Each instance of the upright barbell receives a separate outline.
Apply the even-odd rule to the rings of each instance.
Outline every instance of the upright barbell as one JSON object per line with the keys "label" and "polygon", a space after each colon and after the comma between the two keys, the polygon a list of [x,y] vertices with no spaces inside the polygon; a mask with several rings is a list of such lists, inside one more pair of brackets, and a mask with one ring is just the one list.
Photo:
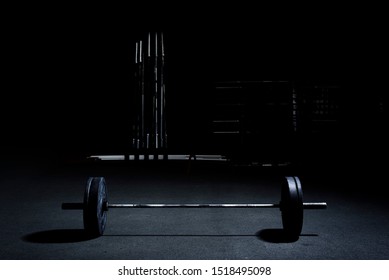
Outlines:
{"label": "upright barbell", "polygon": [[83,210],[83,217],[84,227],[87,233],[92,236],[99,236],[103,235],[106,226],[107,216],[107,212],[109,208],[279,208],[282,215],[283,230],[287,238],[293,240],[297,240],[300,236],[303,224],[303,209],[327,209],[327,202],[303,202],[303,195],[301,183],[298,177],[286,177],[281,189],[281,200],[278,204],[272,203],[250,204],[180,204],[164,204],[160,203],[156,204],[132,204],[128,203],[124,204],[109,203],[107,199],[107,191],[105,177],[90,177],[87,182],[84,194],[84,199],[83,203],[62,203],[62,209],[67,210]]}

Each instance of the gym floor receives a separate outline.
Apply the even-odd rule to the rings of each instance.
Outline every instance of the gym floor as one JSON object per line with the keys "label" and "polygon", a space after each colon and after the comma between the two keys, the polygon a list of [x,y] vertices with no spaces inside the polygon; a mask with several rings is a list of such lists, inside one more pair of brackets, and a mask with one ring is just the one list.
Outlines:
{"label": "gym floor", "polygon": [[[22,162],[17,161],[1,163],[1,208],[0,259],[56,259],[60,260],[75,259],[184,259],[301,259],[389,259],[389,205],[381,187],[381,179],[345,170],[331,173],[321,169],[314,174],[300,171],[293,174],[287,174],[290,170],[276,170],[271,167],[241,167],[201,162],[192,163],[190,167],[187,162],[157,162],[152,164],[116,162],[52,164],[30,160]],[[305,210],[303,232],[297,242],[286,242],[280,235],[282,224],[279,209],[111,209],[108,213],[107,227],[103,237],[88,239],[83,232],[82,211],[61,211],[61,202],[81,202],[86,181],[89,176],[105,176],[107,184],[109,202],[148,203],[278,203],[280,198],[280,184],[284,175],[299,175],[302,182],[305,201],[326,201],[329,205],[327,210]]]}

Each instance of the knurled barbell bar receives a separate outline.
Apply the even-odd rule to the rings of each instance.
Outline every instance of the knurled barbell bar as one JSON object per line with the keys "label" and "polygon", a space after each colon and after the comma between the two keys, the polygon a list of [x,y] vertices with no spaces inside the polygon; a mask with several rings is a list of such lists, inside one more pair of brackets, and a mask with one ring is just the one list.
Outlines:
{"label": "knurled barbell bar", "polygon": [[295,240],[299,239],[303,224],[303,209],[327,209],[327,202],[303,202],[303,196],[301,183],[298,177],[286,177],[281,189],[281,201],[277,204],[272,203],[252,204],[124,204],[108,203],[107,198],[107,192],[106,183],[104,177],[89,177],[85,190],[83,203],[62,203],[62,209],[67,210],[83,210],[83,217],[84,227],[87,233],[92,236],[99,236],[103,235],[105,229],[107,218],[107,212],[109,208],[277,208],[281,209],[283,228],[285,235],[288,239]]}

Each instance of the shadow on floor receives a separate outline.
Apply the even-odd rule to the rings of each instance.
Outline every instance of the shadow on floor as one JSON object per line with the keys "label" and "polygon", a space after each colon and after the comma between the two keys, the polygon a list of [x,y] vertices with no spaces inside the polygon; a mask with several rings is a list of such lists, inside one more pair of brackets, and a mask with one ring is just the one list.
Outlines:
{"label": "shadow on floor", "polygon": [[[105,237],[121,237],[119,236],[128,237],[256,237],[263,241],[270,243],[290,243],[295,242],[299,239],[291,239],[285,235],[283,229],[266,229],[259,231],[255,234],[232,234],[228,235],[218,234],[112,234],[102,235]],[[29,234],[22,237],[23,241],[31,243],[73,243],[91,240],[97,238],[89,235],[82,229],[58,229],[52,230],[38,232]],[[301,236],[318,236],[315,234],[306,234]]]}
{"label": "shadow on floor", "polygon": [[33,243],[73,243],[85,241],[90,240],[96,238],[89,235],[82,229],[57,229],[55,230],[51,230],[38,232],[29,234],[22,237],[22,241]]}
{"label": "shadow on floor", "polygon": [[[288,237],[284,232],[283,229],[265,229],[258,231],[256,235],[260,240],[270,243],[292,243],[298,241],[298,237],[297,239]],[[299,236],[319,236],[316,234],[302,234]]]}

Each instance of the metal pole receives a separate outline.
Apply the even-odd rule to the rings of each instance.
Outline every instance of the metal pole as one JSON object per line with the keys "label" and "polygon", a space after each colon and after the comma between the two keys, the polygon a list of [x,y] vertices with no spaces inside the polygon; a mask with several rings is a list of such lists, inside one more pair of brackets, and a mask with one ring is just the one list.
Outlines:
{"label": "metal pole", "polygon": [[160,133],[161,145],[160,145],[162,149],[165,148],[165,141],[164,136],[165,132],[164,127],[164,123],[165,115],[164,117],[165,112],[164,111],[165,100],[164,93],[165,95],[164,88],[164,47],[163,34],[162,31],[160,36],[161,46],[161,54],[160,75]]}
{"label": "metal pole", "polygon": [[159,135],[158,131],[159,127],[158,120],[158,114],[159,108],[158,110],[159,105],[158,90],[158,32],[155,32],[155,63],[154,67],[155,71],[155,80],[154,84],[155,88],[155,146],[156,144],[155,148],[158,149],[159,147]]}
{"label": "metal pole", "polygon": [[[280,204],[265,203],[257,204],[112,204],[108,203],[108,208],[280,208]],[[304,209],[327,209],[327,203],[323,202],[310,202],[308,203],[303,203]]]}
{"label": "metal pole", "polygon": [[143,44],[142,40],[140,41],[139,54],[140,71],[141,81],[140,85],[141,99],[141,141],[140,148],[142,149],[144,148],[145,128],[145,111],[144,113],[145,105],[144,86],[144,61],[143,57],[144,55],[143,48]]}
{"label": "metal pole", "polygon": [[108,208],[279,208],[279,204],[108,204]]}
{"label": "metal pole", "polygon": [[[139,204],[127,204],[109,203],[105,202],[105,208],[280,208],[280,204],[265,203],[259,204],[198,204]],[[327,202],[309,202],[307,203],[303,203],[303,209],[327,209]],[[85,207],[83,203],[62,203],[62,209],[67,210],[81,210]]]}

